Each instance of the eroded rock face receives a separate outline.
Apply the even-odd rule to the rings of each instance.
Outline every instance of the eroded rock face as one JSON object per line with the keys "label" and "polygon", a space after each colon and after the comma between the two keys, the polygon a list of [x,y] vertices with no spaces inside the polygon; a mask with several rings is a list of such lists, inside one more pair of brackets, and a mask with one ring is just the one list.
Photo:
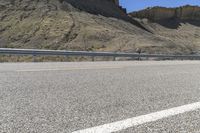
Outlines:
{"label": "eroded rock face", "polygon": [[69,3],[73,6],[80,9],[81,10],[89,12],[89,13],[98,14],[109,17],[113,17],[121,19],[125,19],[128,20],[128,18],[126,12],[122,9],[124,8],[120,7],[118,1],[114,0],[62,0],[65,2]]}
{"label": "eroded rock face", "polygon": [[170,8],[158,7],[148,8],[144,10],[136,12],[133,12],[129,14],[133,17],[140,18],[147,18],[147,19],[155,21],[167,19],[173,19],[188,20],[200,20],[200,7],[196,6],[190,6],[189,5],[185,6],[176,8]]}

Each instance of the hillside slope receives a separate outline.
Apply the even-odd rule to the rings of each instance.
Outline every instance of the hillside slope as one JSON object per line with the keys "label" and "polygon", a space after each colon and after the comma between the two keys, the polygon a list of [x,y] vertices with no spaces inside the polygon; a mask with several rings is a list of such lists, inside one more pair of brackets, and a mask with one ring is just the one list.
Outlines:
{"label": "hillside slope", "polygon": [[169,45],[172,49],[173,52],[175,48],[178,51],[185,51],[185,49],[187,53],[195,53],[199,51],[200,49],[200,7],[196,6],[191,6],[187,5],[181,7],[175,8],[155,7],[146,9],[141,11],[135,12],[128,14],[134,19],[138,18],[137,19],[139,22],[143,24],[143,26],[150,30],[155,36],[158,36],[164,39],[170,40],[177,45]]}
{"label": "hillside slope", "polygon": [[[86,5],[79,0],[73,2],[69,0],[62,1],[54,0],[9,0],[11,1],[0,0],[1,11],[0,12],[0,47],[30,48],[64,49],[82,50],[95,49],[104,49],[115,50],[112,48],[108,49],[114,45],[119,45],[114,48],[116,49],[120,48],[126,43],[120,41],[125,37],[128,38],[133,34],[134,38],[139,34],[144,32],[143,30],[132,24],[128,22],[130,18],[114,4],[105,0],[84,0],[91,3]],[[93,5],[98,1],[98,6],[93,9]],[[109,8],[110,7],[112,8],[109,10],[104,10]],[[133,31],[139,31],[137,33]],[[127,39],[123,39],[125,41]]]}
{"label": "hillside slope", "polygon": [[199,43],[199,27],[192,24],[188,24],[186,23],[176,29],[172,29],[153,22],[140,19],[136,19],[132,15],[133,19],[126,15],[123,10],[122,10],[109,0],[7,0],[9,1],[0,0],[0,47],[29,48],[59,49],[72,50],[84,50],[107,51],[123,51],[134,52],[137,48],[141,48],[144,52],[153,53],[190,53],[196,50],[200,44]]}

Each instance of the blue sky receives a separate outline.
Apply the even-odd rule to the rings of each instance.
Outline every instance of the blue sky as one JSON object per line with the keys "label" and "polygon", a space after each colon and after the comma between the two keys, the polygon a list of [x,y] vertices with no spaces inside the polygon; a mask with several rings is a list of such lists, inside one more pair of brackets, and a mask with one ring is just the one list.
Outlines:
{"label": "blue sky", "polygon": [[193,5],[199,5],[200,7],[200,0],[120,0],[120,4],[125,8],[126,8],[128,12],[133,11],[135,11],[143,9],[148,7],[157,6],[171,7],[175,7],[184,5],[188,4]]}

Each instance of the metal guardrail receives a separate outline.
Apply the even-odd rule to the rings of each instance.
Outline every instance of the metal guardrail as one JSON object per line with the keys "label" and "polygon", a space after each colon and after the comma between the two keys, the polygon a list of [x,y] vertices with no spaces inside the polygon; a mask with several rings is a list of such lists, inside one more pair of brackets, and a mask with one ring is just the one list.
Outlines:
{"label": "metal guardrail", "polygon": [[29,49],[20,49],[4,48],[0,48],[0,54],[5,55],[24,55],[41,56],[82,56],[99,57],[106,56],[110,57],[114,57],[114,61],[116,57],[128,57],[137,58],[139,59],[143,57],[150,58],[164,58],[181,59],[194,59],[198,60],[200,59],[200,55],[177,55],[159,54],[150,54],[140,53],[142,54],[137,53],[133,53],[115,52],[101,52],[83,51],[74,51],[56,50],[47,50]]}

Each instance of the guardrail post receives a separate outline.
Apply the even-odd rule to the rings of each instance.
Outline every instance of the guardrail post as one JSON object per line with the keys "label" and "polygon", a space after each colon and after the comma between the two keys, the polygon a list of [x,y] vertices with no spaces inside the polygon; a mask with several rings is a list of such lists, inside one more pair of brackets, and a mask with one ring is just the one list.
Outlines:
{"label": "guardrail post", "polygon": [[36,55],[33,55],[33,62],[36,62]]}
{"label": "guardrail post", "polygon": [[138,53],[138,61],[140,61],[141,60],[140,53]]}
{"label": "guardrail post", "polygon": [[64,62],[67,62],[68,60],[68,56],[66,55],[65,54]]}
{"label": "guardrail post", "polygon": [[113,61],[116,61],[116,56],[113,56]]}
{"label": "guardrail post", "polygon": [[92,61],[94,62],[95,61],[95,57],[93,55],[92,57]]}
{"label": "guardrail post", "polygon": [[3,61],[3,56],[0,55],[0,63],[4,62]]}

